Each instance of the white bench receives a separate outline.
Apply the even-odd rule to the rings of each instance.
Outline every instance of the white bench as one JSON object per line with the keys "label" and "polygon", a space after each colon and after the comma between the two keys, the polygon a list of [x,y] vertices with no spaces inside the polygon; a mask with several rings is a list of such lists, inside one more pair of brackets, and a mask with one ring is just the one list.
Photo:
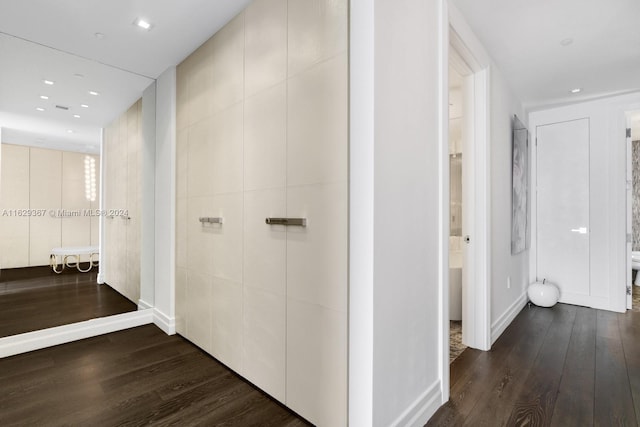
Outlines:
{"label": "white bench", "polygon": [[[81,272],[89,272],[93,267],[98,265],[98,260],[99,250],[98,246],[80,246],[76,247],[59,247],[51,249],[50,260],[50,265],[55,273],[61,274],[65,267],[74,268]],[[81,269],[80,264],[80,257],[83,255],[88,255],[89,259],[89,267],[84,270]],[[58,257],[61,257],[61,263],[62,267],[58,272],[57,268],[59,264],[58,261]]]}

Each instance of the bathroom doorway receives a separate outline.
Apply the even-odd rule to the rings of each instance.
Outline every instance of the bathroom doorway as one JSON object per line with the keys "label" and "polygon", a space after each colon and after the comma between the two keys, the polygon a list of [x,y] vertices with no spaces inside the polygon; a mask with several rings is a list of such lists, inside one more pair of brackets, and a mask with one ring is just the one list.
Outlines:
{"label": "bathroom doorway", "polygon": [[626,113],[627,133],[626,131],[627,185],[626,191],[627,197],[627,232],[630,236],[627,240],[627,309],[640,312],[640,196],[640,110]]}
{"label": "bathroom doorway", "polygon": [[[491,258],[490,223],[489,118],[489,103],[490,59],[459,14],[452,7],[446,17],[448,33],[443,37],[441,71],[442,80],[441,93],[442,100],[441,145],[441,216],[441,258],[444,262],[441,266],[441,355],[440,362],[441,372],[442,396],[445,401],[449,399],[451,369],[455,369],[456,363],[450,364],[451,340],[451,321],[449,300],[455,298],[461,305],[459,338],[463,346],[486,351],[491,349],[490,294],[489,282]],[[451,200],[450,171],[457,168],[459,163],[461,177],[459,189],[461,208],[455,219],[450,216]],[[459,241],[461,301],[451,287],[449,279],[452,275],[450,265],[450,246],[455,250]],[[456,80],[450,69],[460,76],[460,107],[455,106],[455,95],[449,94],[449,79]],[[454,142],[449,140],[449,125],[454,126],[455,122],[449,122],[450,111],[456,117],[456,108],[460,108],[460,134],[456,148],[456,130],[452,129]],[[454,104],[450,110],[450,95]]]}
{"label": "bathroom doorway", "polygon": [[468,207],[463,201],[468,194],[468,187],[463,182],[465,163],[465,156],[464,147],[469,144],[462,139],[468,135],[465,128],[465,106],[468,102],[467,96],[469,92],[468,88],[469,82],[463,74],[469,74],[463,61],[450,61],[449,66],[449,199],[449,326],[449,363],[453,362],[467,347],[463,342],[463,290],[468,283],[469,278],[465,274],[464,262],[463,221],[467,219],[463,207]]}

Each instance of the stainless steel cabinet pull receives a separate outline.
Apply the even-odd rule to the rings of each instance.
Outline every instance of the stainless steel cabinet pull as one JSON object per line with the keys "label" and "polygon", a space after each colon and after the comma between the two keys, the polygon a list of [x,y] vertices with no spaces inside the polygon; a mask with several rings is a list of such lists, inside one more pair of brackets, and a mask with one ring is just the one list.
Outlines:
{"label": "stainless steel cabinet pull", "polygon": [[202,223],[222,224],[223,222],[223,218],[221,217],[200,217],[199,220]]}
{"label": "stainless steel cabinet pull", "polygon": [[275,225],[298,226],[306,227],[307,222],[306,218],[266,218],[266,224]]}

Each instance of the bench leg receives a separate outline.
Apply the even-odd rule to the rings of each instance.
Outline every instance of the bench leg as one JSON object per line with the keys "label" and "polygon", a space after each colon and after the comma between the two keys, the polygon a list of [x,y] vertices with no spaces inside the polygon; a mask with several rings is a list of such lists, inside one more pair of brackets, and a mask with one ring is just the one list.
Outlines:
{"label": "bench leg", "polygon": [[57,267],[58,263],[57,262],[57,256],[53,254],[51,254],[50,257],[50,267],[51,265],[53,271],[57,274],[59,274],[63,272],[65,268],[65,262],[63,261],[61,269],[58,272]]}

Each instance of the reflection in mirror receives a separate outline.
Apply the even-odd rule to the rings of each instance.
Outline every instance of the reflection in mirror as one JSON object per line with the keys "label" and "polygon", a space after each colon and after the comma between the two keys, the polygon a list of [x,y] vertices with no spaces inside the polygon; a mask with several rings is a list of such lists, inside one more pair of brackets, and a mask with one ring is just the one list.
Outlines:
{"label": "reflection in mirror", "polygon": [[[126,253],[128,247],[139,247],[139,217],[134,219],[125,214],[129,206],[136,207],[140,193],[139,182],[135,185],[139,152],[132,149],[142,144],[142,95],[144,90],[155,83],[153,79],[70,54],[0,32],[0,57],[9,59],[0,70],[0,311],[0,337],[8,336],[136,310],[140,293],[140,253]],[[104,277],[105,285],[99,285],[100,223],[117,214],[118,227],[123,237],[115,237],[111,243],[114,252],[124,252],[124,256],[112,260],[114,271],[133,271],[133,276],[123,289],[119,276]],[[100,203],[105,196],[103,182],[125,182],[130,181],[124,188],[111,188],[124,195],[123,205]],[[111,151],[113,165],[103,168],[101,145],[103,129],[117,129],[117,134],[111,133],[111,145],[120,147]]]}

